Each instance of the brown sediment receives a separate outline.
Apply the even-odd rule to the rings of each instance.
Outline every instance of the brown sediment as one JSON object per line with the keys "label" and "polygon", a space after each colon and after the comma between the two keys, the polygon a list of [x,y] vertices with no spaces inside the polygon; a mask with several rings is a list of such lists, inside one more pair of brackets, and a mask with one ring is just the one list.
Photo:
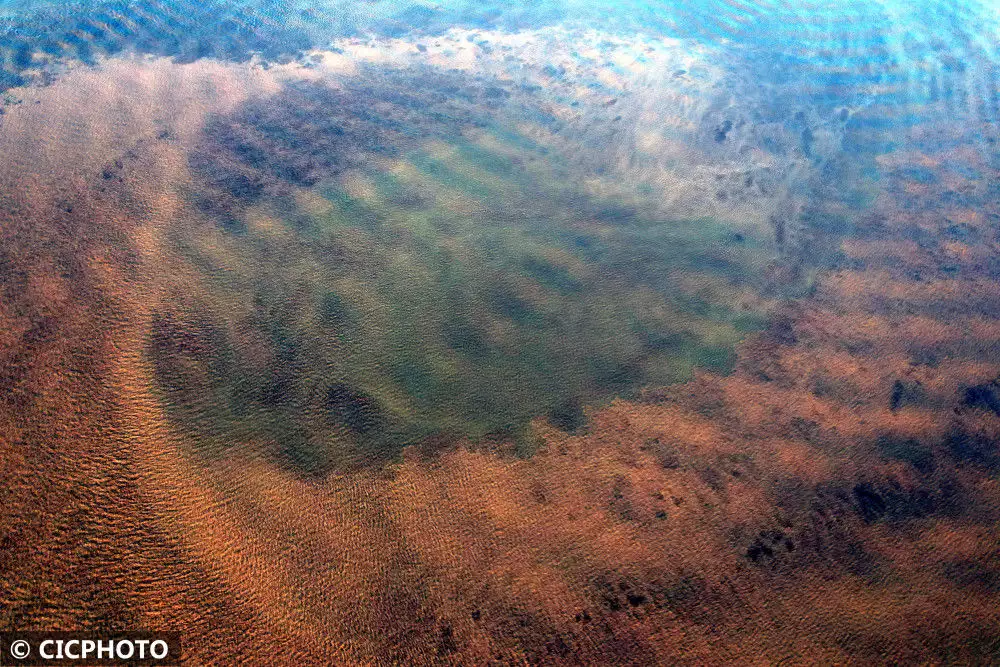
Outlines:
{"label": "brown sediment", "polygon": [[[230,110],[249,85],[231,67],[190,65],[185,75],[113,66],[100,75],[81,72],[37,94],[45,107],[103,99],[109,108],[143,100],[103,133],[99,105],[30,116],[6,115],[3,135],[12,158],[4,172],[0,377],[0,625],[6,628],[168,628],[182,631],[189,664],[341,662],[649,664],[671,662],[994,661],[1000,627],[998,542],[1000,417],[992,407],[1000,375],[997,289],[988,265],[996,234],[983,215],[954,214],[982,236],[979,244],[954,245],[943,210],[903,214],[892,197],[877,202],[885,227],[877,240],[846,240],[841,249],[857,263],[821,275],[814,298],[795,305],[766,332],[741,346],[736,371],[726,378],[710,374],[590,413],[585,431],[571,435],[538,420],[532,426],[543,445],[532,458],[516,458],[508,444],[464,446],[428,456],[407,449],[401,463],[307,480],[274,463],[265,442],[248,442],[221,458],[199,457],[159,401],[147,348],[155,313],[168,306],[184,313],[198,273],[174,275],[163,234],[189,211],[180,192],[191,182],[187,153],[208,110]],[[163,106],[152,104],[160,88],[228,91],[185,118],[169,113],[172,137],[160,137]],[[905,240],[914,225],[926,230],[933,242]],[[128,92],[124,81],[144,81],[147,93]]]}

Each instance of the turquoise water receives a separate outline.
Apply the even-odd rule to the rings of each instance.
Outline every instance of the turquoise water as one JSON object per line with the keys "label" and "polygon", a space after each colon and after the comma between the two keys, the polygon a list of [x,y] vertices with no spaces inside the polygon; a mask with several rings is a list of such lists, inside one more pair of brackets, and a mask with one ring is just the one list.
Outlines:
{"label": "turquoise water", "polygon": [[472,2],[420,3],[390,2],[277,2],[161,1],[33,2],[6,0],[0,34],[0,88],[19,84],[32,68],[54,59],[91,61],[101,55],[129,51],[169,55],[184,61],[204,57],[244,60],[257,53],[271,59],[296,54],[339,37],[371,34],[389,36],[441,34],[452,28],[520,30],[556,25],[586,29],[598,26],[606,32],[680,38],[712,47],[743,85],[739,93],[771,99],[775,106],[807,104],[826,109],[851,109],[852,148],[862,152],[900,141],[893,133],[930,116],[945,114],[982,123],[983,140],[997,138],[1000,13],[991,3],[942,1],[849,3],[835,2],[733,2],[709,0],[679,3],[629,2],[530,2],[513,5]]}
{"label": "turquoise water", "polygon": [[164,1],[30,2],[7,0],[0,25],[0,89],[31,81],[34,70],[62,61],[94,62],[99,56],[129,51],[166,55],[183,62],[205,57],[244,60],[256,55],[269,59],[284,59],[343,36],[412,36],[441,34],[455,27],[489,30],[523,30],[555,25],[586,29],[598,26],[606,32],[679,38],[710,47],[731,74],[734,94],[758,99],[761,113],[785,114],[791,107],[811,107],[823,113],[849,112],[845,149],[861,155],[884,151],[908,140],[905,131],[930,118],[962,119],[976,125],[978,138],[968,140],[988,150],[997,138],[1000,115],[1000,12],[989,3],[944,1],[848,3],[836,2],[734,2],[711,0],[677,3],[633,2],[527,2],[514,5],[471,2],[421,3],[387,2],[274,2]]}

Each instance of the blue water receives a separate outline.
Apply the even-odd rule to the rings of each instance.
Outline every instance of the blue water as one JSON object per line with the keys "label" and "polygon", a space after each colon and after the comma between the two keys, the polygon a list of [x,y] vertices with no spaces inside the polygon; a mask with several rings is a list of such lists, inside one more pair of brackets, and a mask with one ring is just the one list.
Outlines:
{"label": "blue water", "polygon": [[1000,109],[997,43],[1000,36],[1000,10],[986,3],[930,0],[919,2],[738,2],[734,0],[699,0],[692,2],[538,2],[510,3],[302,2],[191,0],[117,0],[90,2],[3,0],[0,33],[0,88],[23,84],[26,71],[52,59],[92,61],[100,55],[130,50],[174,56],[181,60],[209,57],[243,60],[256,53],[275,58],[327,43],[337,36],[370,34],[397,36],[441,33],[452,27],[516,30],[559,24],[627,34],[637,33],[685,39],[713,47],[735,76],[747,83],[746,93],[769,97],[782,108],[794,103],[826,109],[850,108],[854,149],[880,151],[900,141],[899,131],[936,115],[975,122],[982,141],[995,142]]}

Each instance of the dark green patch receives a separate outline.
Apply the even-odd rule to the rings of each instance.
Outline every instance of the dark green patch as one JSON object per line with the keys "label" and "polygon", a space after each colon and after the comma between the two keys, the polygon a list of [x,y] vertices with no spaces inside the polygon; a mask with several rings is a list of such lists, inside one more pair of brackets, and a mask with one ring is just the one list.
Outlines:
{"label": "dark green patch", "polygon": [[582,430],[586,425],[586,416],[583,409],[583,405],[579,398],[575,397],[570,397],[560,403],[550,410],[547,416],[550,423],[564,431],[571,433],[576,433]]}
{"label": "dark green patch", "polygon": [[327,326],[341,329],[350,325],[354,322],[356,316],[353,310],[347,302],[338,294],[332,291],[327,291],[321,298],[319,312],[322,323]]}
{"label": "dark green patch", "polygon": [[735,364],[736,357],[735,352],[732,348],[721,346],[709,346],[699,348],[694,357],[694,361],[695,365],[710,371],[722,374],[726,374],[730,372]]}
{"label": "dark green patch", "polygon": [[381,410],[376,400],[363,392],[344,383],[334,383],[328,388],[326,403],[332,417],[358,434],[368,434],[379,428],[384,418]]}
{"label": "dark green patch", "polygon": [[[402,445],[508,432],[518,455],[529,456],[540,443],[528,423],[539,414],[570,433],[586,428],[584,406],[633,392],[642,384],[660,385],[688,377],[695,366],[728,373],[734,362],[733,346],[745,333],[765,329],[768,314],[733,310],[729,294],[766,288],[765,269],[773,259],[764,241],[711,220],[662,220],[655,201],[604,199],[583,193],[567,164],[524,137],[492,124],[485,131],[504,144],[501,150],[486,149],[460,130],[485,123],[483,91],[445,74],[426,90],[411,91],[401,83],[421,84],[423,73],[374,71],[368,80],[349,83],[357,99],[304,84],[209,124],[210,138],[193,159],[210,204],[201,208],[222,227],[205,249],[206,233],[173,228],[170,239],[185,262],[212,276],[213,304],[233,304],[230,312],[217,314],[221,329],[242,333],[220,343],[225,361],[187,363],[171,401],[211,406],[197,414],[214,436],[232,443],[247,439],[273,441],[286,462],[319,472],[336,461],[396,457]],[[236,239],[226,220],[246,220],[254,206],[286,223],[282,234],[254,233]],[[291,192],[309,186],[333,205],[331,214],[317,214],[300,208]],[[350,195],[337,176],[344,167],[363,174],[376,193],[369,199]],[[397,158],[417,169],[381,172],[372,156]],[[446,142],[455,150],[446,157],[430,157],[422,141]],[[444,190],[458,190],[476,205],[469,212]],[[461,102],[453,109],[446,104],[452,86]],[[220,243],[228,252],[224,269],[217,258]],[[491,96],[487,105],[494,112],[504,96]]]}

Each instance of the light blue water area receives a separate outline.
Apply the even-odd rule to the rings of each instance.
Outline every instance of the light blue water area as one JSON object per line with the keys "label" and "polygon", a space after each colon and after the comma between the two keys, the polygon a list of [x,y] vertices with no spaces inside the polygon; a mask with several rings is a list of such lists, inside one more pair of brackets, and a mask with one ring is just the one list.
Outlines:
{"label": "light blue water area", "polygon": [[0,0],[0,88],[22,84],[24,72],[50,56],[91,61],[98,55],[128,50],[169,55],[185,60],[207,57],[246,59],[255,53],[274,58],[326,43],[337,36],[370,34],[393,35],[440,33],[452,27],[515,30],[562,24],[576,28],[677,37],[716,47],[738,75],[770,94],[779,91],[775,103],[796,102],[852,110],[851,123],[860,135],[856,146],[885,147],[887,131],[916,124],[931,114],[947,114],[982,122],[986,136],[995,137],[1000,108],[998,69],[998,11],[995,6],[972,0],[887,1],[866,3],[709,0],[685,2],[620,1],[611,3],[576,0],[508,3],[454,2],[280,2],[269,0],[99,0],[95,2]]}

